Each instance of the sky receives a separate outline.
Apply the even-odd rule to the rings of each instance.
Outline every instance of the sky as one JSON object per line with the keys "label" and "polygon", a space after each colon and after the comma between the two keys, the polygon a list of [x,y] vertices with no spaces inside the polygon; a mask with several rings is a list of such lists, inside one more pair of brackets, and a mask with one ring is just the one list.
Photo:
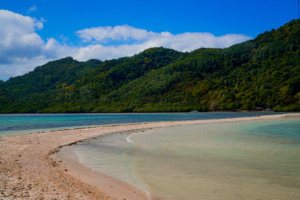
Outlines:
{"label": "sky", "polygon": [[115,0],[106,1],[86,0],[82,1],[76,0],[0,0],[0,80],[6,80],[10,77],[21,75],[32,70],[37,66],[45,64],[49,61],[71,56],[75,59],[81,61],[92,59],[105,60],[127,56],[131,56],[148,48],[161,46],[184,52],[189,52],[202,47],[217,48],[224,48],[254,38],[259,34],[269,30],[278,28],[288,22],[299,17],[298,10],[298,0],[217,0],[213,1],[193,0],[186,0],[182,1],[176,0],[169,1],[163,0],[133,0],[129,1]]}

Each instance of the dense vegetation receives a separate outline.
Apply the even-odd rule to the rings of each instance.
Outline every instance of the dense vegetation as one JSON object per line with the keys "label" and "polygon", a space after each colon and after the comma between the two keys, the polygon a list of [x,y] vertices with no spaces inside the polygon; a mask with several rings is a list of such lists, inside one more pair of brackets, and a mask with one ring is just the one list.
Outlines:
{"label": "dense vegetation", "polygon": [[132,57],[128,57],[106,61],[90,60],[86,62],[79,62],[70,58],[66,58],[48,63],[23,76],[12,78],[5,82],[0,82],[0,112],[4,113],[17,112],[139,112],[186,111],[195,110],[204,111],[227,110],[254,110],[258,108],[270,108],[276,111],[300,111],[300,20],[294,20],[278,29],[263,33],[253,40],[238,44],[225,49],[212,49],[202,48],[189,53],[183,53],[163,48],[152,48]]}

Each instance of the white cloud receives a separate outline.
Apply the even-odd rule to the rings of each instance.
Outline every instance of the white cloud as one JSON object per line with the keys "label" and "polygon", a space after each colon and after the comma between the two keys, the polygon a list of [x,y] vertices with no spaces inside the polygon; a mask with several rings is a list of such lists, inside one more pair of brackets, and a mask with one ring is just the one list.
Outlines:
{"label": "white cloud", "polygon": [[173,34],[166,32],[157,33],[143,29],[139,29],[128,25],[124,25],[120,26],[110,27],[110,26],[85,29],[77,31],[78,36],[85,42],[101,43],[104,44],[113,41],[118,41],[131,43],[135,40],[135,43],[143,44],[146,46],[162,46],[175,49],[181,51],[190,51],[202,47],[223,48],[252,38],[244,35],[234,34],[230,34],[218,37],[215,36],[209,33],[191,33]]}
{"label": "white cloud", "polygon": [[73,49],[60,44],[52,38],[49,38],[46,42],[35,32],[43,28],[43,20],[38,20],[34,18],[22,15],[6,10],[0,10],[0,79],[6,79],[10,77],[23,74],[31,70],[35,67],[44,63],[50,60],[59,58],[61,56],[68,56],[71,51]]}
{"label": "white cloud", "polygon": [[70,46],[57,41],[53,38],[42,39],[36,31],[43,28],[44,19],[38,20],[29,16],[25,16],[6,10],[0,10],[0,79],[6,79],[13,76],[20,75],[30,71],[35,67],[45,63],[51,60],[62,58],[67,56],[71,56],[78,60],[83,61],[93,58],[103,60],[133,55],[151,47],[159,47],[161,46],[181,51],[191,51],[203,47],[222,48],[227,47],[240,42],[251,39],[251,38],[244,35],[232,34],[217,37],[209,33],[188,33],[174,34],[167,32],[162,32],[158,33],[125,25],[112,27],[96,27],[77,31],[77,35],[82,39],[84,46]]}
{"label": "white cloud", "polygon": [[[191,51],[202,47],[215,48],[223,48],[251,39],[250,37],[238,34],[229,34],[217,37],[209,33],[191,33],[173,34],[166,32],[157,33],[143,29],[136,28],[126,25],[121,26],[109,27],[99,27],[81,30],[77,32],[78,36],[83,39],[84,43],[92,42],[92,44],[79,48],[78,54],[72,55],[79,60],[86,60],[91,58],[106,59],[110,59],[125,56],[131,56],[148,48],[155,47],[161,47],[171,48],[180,51]],[[122,42],[120,45],[110,45],[108,44],[113,41]]]}
{"label": "white cloud", "polygon": [[27,13],[29,13],[33,12],[37,10],[37,7],[35,5],[31,7],[27,10]]}
{"label": "white cloud", "polygon": [[155,33],[142,29],[135,28],[127,25],[122,25],[124,26],[118,26],[112,27],[110,26],[100,27],[85,29],[78,31],[77,33],[81,39],[82,38],[85,42],[95,41],[100,42],[105,42],[103,43],[113,40],[117,41],[128,40],[142,40],[147,39],[152,36],[156,34]]}

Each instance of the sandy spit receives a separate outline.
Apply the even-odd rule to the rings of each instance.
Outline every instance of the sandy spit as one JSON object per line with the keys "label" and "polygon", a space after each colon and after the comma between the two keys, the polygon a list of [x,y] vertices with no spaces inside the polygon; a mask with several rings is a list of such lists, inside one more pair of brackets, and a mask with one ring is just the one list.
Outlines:
{"label": "sandy spit", "polygon": [[86,175],[89,170],[84,168],[84,166],[70,167],[72,170],[66,167],[77,164],[70,158],[59,158],[50,156],[59,151],[62,146],[71,145],[83,140],[115,132],[138,130],[170,126],[212,123],[221,123],[253,120],[274,119],[282,117],[295,116],[300,116],[300,114],[283,114],[279,115],[271,115],[256,117],[251,117],[224,119],[165,122],[118,125],[54,131],[41,132],[28,134],[4,136],[0,137],[0,200],[5,199],[55,199],[59,200],[70,199],[99,199],[103,200],[116,199],[147,199],[146,194],[126,184],[113,179],[104,175],[98,174],[96,182],[86,176],[80,176],[82,170]]}

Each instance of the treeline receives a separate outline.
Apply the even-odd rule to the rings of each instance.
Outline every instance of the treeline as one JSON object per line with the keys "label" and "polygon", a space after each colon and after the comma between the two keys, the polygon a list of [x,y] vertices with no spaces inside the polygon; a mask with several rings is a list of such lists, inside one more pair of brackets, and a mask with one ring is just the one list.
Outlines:
{"label": "treeline", "polygon": [[12,78],[5,82],[0,82],[0,113],[40,112],[170,112],[198,110],[200,111],[235,110],[252,110],[269,108],[276,111],[300,111],[300,20],[294,20],[278,29],[263,33],[253,40],[238,44],[225,49],[214,49],[202,48],[189,53],[183,53],[163,48],[152,48],[134,56],[106,61],[90,60],[86,62],[79,62],[70,58],[66,58],[48,63],[23,76]]}

